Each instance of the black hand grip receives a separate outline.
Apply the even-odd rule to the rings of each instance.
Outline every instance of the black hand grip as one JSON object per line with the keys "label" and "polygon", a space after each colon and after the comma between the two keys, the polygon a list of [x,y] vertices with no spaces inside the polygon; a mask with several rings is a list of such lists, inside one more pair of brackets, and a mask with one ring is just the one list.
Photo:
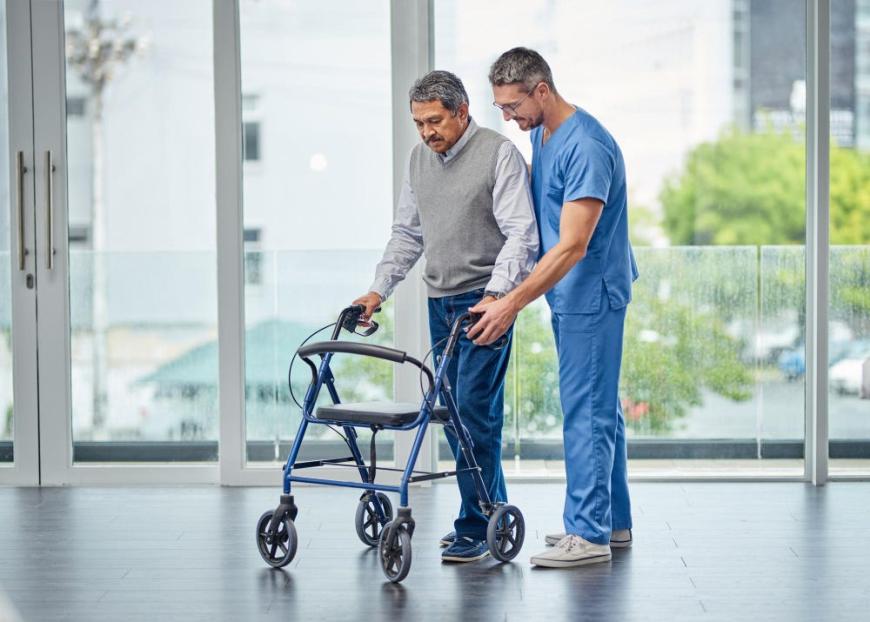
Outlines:
{"label": "black hand grip", "polygon": [[342,327],[350,332],[354,332],[357,325],[358,321],[365,309],[364,305],[352,305],[341,311],[339,322]]}
{"label": "black hand grip", "polygon": [[473,325],[472,316],[477,315],[479,320],[479,314],[473,314],[469,312],[466,312],[458,317],[454,322],[450,332],[449,337],[444,350],[444,356],[451,357],[456,344],[460,339],[462,327],[464,323],[469,322]]}
{"label": "black hand grip", "polygon": [[[342,311],[339,317],[339,322],[344,329],[350,332],[355,332],[360,319],[365,311],[365,306],[360,304],[348,306]],[[371,321],[371,325],[362,335],[367,337],[374,333],[378,328],[378,323]],[[377,313],[381,311],[381,307],[377,307],[372,313]]]}

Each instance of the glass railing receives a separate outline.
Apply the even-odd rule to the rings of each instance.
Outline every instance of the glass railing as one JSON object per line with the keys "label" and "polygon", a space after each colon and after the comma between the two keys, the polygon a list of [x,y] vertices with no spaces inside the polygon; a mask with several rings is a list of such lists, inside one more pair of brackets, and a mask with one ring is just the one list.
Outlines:
{"label": "glass railing", "polygon": [[[795,346],[800,331],[796,321],[803,303],[800,297],[767,309],[761,293],[777,268],[767,256],[790,257],[801,249],[762,249],[755,247],[690,247],[686,248],[637,248],[636,254],[640,272],[626,320],[621,388],[622,405],[630,439],[755,439],[765,435],[799,439],[802,435],[802,408],[765,413],[763,387],[776,382],[776,363],[781,352]],[[546,305],[541,301],[525,312],[517,328],[516,355],[511,370],[508,403],[514,425],[511,440],[520,444],[539,439],[561,439],[561,416],[558,399],[556,358]],[[804,393],[798,384],[782,382],[801,400]],[[802,293],[802,282],[794,285]],[[804,271],[797,265],[797,276]]]}
{"label": "glass railing", "polygon": [[[727,441],[707,451],[709,457],[801,457],[804,432],[804,248],[793,246],[762,247],[684,247],[635,249],[641,274],[627,316],[621,384],[621,397],[630,441]],[[523,456],[554,457],[560,454],[561,425],[555,352],[546,304],[540,301],[522,313],[515,332],[514,354],[507,383],[505,442]],[[848,349],[870,338],[870,247],[833,247],[831,257],[830,362],[833,367]],[[857,390],[838,391],[832,385],[830,435],[832,439],[870,439],[870,398]],[[855,371],[849,387],[859,384]]]}
{"label": "glass railing", "polygon": [[[213,252],[122,252],[100,253],[73,251],[70,258],[71,387],[74,441],[92,442],[119,441],[216,441],[218,437],[218,376],[216,258]],[[94,296],[94,262],[100,261],[105,284],[102,301]],[[104,309],[95,327],[94,307]]]}
{"label": "glass railing", "polygon": [[[217,458],[218,418],[218,357],[215,274],[216,256],[214,252],[100,253],[73,251],[71,258],[71,326],[73,429],[77,460],[145,460],[168,455],[157,443],[168,443],[197,461]],[[372,251],[284,251],[246,253],[245,412],[249,460],[271,460],[284,457],[301,419],[287,385],[288,363],[303,340],[318,329],[333,322],[341,309],[366,290],[379,254]],[[333,366],[343,401],[393,398],[392,365],[386,362],[338,356]],[[393,344],[393,307],[389,301],[377,317],[381,328],[370,341],[386,345]],[[301,402],[310,376],[301,363],[293,370],[293,392]],[[93,296],[94,261],[101,261],[105,284],[103,301]],[[307,439],[342,443],[323,426],[314,426]],[[391,459],[393,435],[382,432],[378,437],[381,458]],[[105,309],[102,328],[95,331],[93,310],[98,304]],[[103,398],[99,399],[93,380],[100,373]],[[110,444],[123,444],[123,451],[111,449]],[[314,338],[327,340],[328,329]],[[359,434],[364,440],[370,434],[366,429]],[[99,347],[103,356],[93,356]]]}
{"label": "glass railing", "polygon": [[[292,400],[302,401],[310,379],[309,369],[300,362],[293,367],[292,387],[294,396],[290,395],[287,382],[288,366],[295,351],[306,338],[334,322],[339,312],[353,300],[366,292],[380,256],[380,251],[323,251],[304,251],[247,252],[245,257],[246,371],[248,390],[246,413],[247,440],[251,442],[278,444],[293,437],[301,419],[301,411]],[[389,400],[393,398],[393,364],[379,360],[336,354],[332,367],[341,401]],[[388,300],[376,318],[380,328],[366,342],[392,346],[394,320],[392,300]],[[312,426],[306,434],[306,439],[341,440],[324,426]],[[311,341],[327,340],[331,335],[331,327],[311,337]],[[392,440],[391,433],[380,433],[378,440]],[[321,393],[320,402],[330,400],[325,388]],[[341,339],[359,339],[343,331]],[[369,431],[361,429],[360,436],[367,437]]]}
{"label": "glass railing", "polygon": [[870,438],[870,245],[857,246],[833,246],[830,255],[829,361],[829,397],[828,408],[832,458],[869,458],[870,453],[863,449]]}
{"label": "glass railing", "polygon": [[[739,441],[753,458],[773,456],[787,442],[799,458],[804,429],[804,248],[790,247],[699,247],[635,249],[640,271],[626,325],[621,395],[631,441],[688,443],[710,441]],[[71,256],[73,429],[76,442],[216,442],[218,434],[218,359],[214,252],[99,253],[106,274],[105,323],[100,344],[94,339],[92,305],[93,252],[75,250]],[[246,253],[246,414],[248,442],[270,445],[260,453],[281,452],[295,432],[299,416],[287,389],[287,365],[298,344],[314,330],[332,321],[337,309],[366,288],[379,251],[277,252]],[[541,299],[520,315],[506,390],[505,454],[551,455],[560,449],[561,427],[556,360],[547,306]],[[831,254],[830,359],[832,369],[854,345],[870,340],[870,246],[834,247]],[[349,358],[336,361],[335,370],[344,399],[391,399],[393,382],[392,366]],[[846,379],[858,383],[859,391],[831,388],[831,439],[870,439],[870,396],[861,392],[859,379]],[[9,305],[0,305],[0,372],[11,365]],[[104,401],[94,399],[94,350],[104,348]],[[388,304],[379,319],[378,343],[392,344],[393,310]],[[293,390],[300,400],[308,380],[306,369],[293,369]],[[0,399],[11,395],[10,387],[0,383]],[[0,441],[10,436],[0,424]]]}

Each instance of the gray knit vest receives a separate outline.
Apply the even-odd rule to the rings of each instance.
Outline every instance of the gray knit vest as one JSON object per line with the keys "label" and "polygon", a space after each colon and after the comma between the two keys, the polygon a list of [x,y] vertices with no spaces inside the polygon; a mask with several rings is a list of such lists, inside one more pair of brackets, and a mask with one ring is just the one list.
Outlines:
{"label": "gray knit vest", "polygon": [[444,165],[439,155],[420,142],[412,151],[410,162],[410,182],[416,198],[423,236],[425,263],[423,274],[430,298],[461,294],[485,286],[490,279],[496,259],[506,240],[499,228],[493,213],[493,192],[498,151],[507,138],[487,128],[478,128],[459,153]]}

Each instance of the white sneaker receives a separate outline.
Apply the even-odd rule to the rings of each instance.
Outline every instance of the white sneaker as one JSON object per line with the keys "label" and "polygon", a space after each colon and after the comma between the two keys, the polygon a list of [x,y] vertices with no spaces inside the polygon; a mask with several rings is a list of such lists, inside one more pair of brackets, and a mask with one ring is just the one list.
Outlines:
{"label": "white sneaker", "polygon": [[[632,533],[630,529],[623,529],[621,530],[614,530],[611,535],[610,544],[610,548],[628,548],[632,546]],[[554,546],[567,535],[564,533],[548,534],[545,537],[545,543],[549,546]]]}
{"label": "white sneaker", "polygon": [[609,561],[611,557],[611,550],[609,545],[602,545],[591,543],[579,536],[573,535],[567,535],[549,549],[530,558],[530,562],[537,566],[557,568],[571,567]]}

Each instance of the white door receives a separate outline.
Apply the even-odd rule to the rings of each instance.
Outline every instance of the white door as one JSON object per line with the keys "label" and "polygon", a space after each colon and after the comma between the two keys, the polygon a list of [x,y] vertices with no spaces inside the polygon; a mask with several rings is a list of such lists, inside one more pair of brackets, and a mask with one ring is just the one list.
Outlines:
{"label": "white door", "polygon": [[210,0],[137,2],[128,0],[31,1],[33,28],[33,87],[38,305],[39,399],[39,440],[43,485],[124,482],[218,482],[217,335],[212,7]]}
{"label": "white door", "polygon": [[38,158],[33,139],[31,15],[29,3],[11,1],[0,3],[0,163],[0,306],[0,484],[35,485],[40,481],[39,463],[37,402],[36,291],[39,258],[36,251],[35,192],[39,172]]}

